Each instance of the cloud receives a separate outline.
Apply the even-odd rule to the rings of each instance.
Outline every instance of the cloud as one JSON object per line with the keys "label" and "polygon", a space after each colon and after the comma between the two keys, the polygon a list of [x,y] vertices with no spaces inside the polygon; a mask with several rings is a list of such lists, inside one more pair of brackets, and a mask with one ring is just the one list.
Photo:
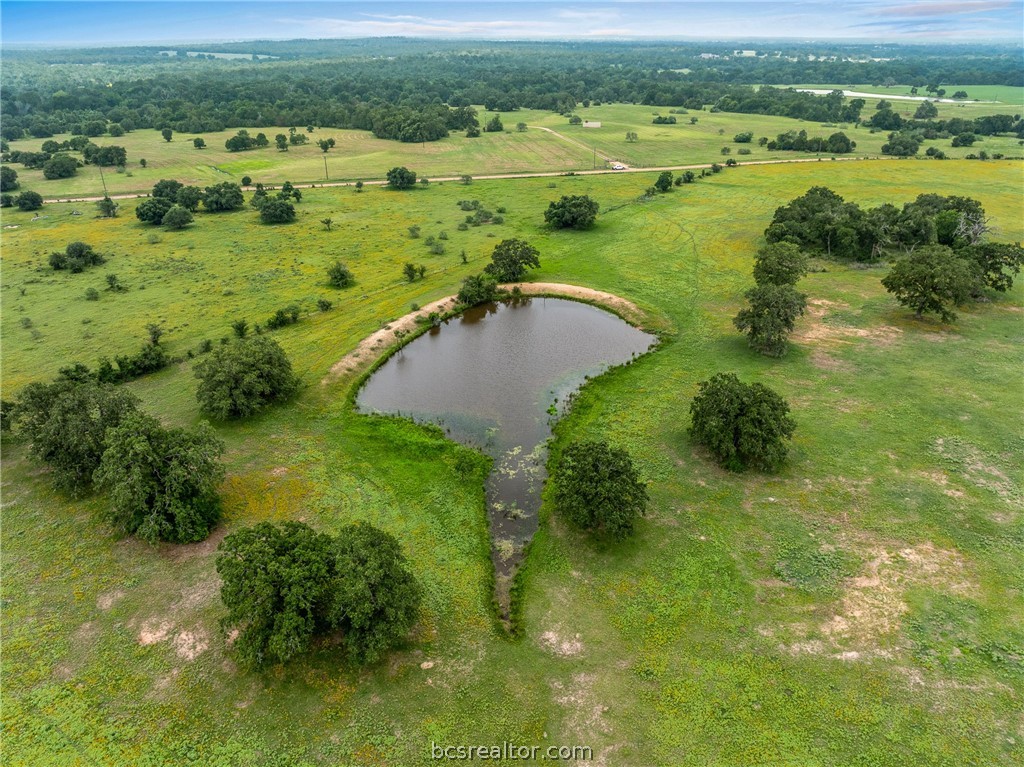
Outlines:
{"label": "cloud", "polygon": [[362,36],[459,37],[537,37],[539,32],[553,32],[553,26],[550,22],[496,19],[486,20],[462,20],[440,19],[406,15],[360,14],[369,18],[353,19],[326,17],[279,19],[281,25],[299,25],[311,30],[318,36],[358,37]]}
{"label": "cloud", "polygon": [[589,10],[585,11],[573,9],[565,9],[557,12],[557,17],[562,19],[578,21],[597,21],[606,22],[616,20],[622,17],[618,11],[610,10]]}
{"label": "cloud", "polygon": [[599,37],[603,36],[610,37],[635,37],[639,34],[634,30],[629,28],[622,27],[618,28],[597,28],[588,30],[585,34],[592,37]]}
{"label": "cloud", "polygon": [[883,16],[914,17],[933,17],[949,15],[959,15],[976,13],[993,10],[1000,10],[1014,7],[1014,3],[1007,0],[966,0],[962,2],[949,2],[941,1],[935,2],[926,2],[877,8],[873,13]]}

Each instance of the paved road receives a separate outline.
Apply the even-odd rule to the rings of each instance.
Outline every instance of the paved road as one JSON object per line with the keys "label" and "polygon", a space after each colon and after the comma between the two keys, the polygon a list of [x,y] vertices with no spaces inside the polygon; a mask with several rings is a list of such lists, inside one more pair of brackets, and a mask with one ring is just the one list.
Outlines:
{"label": "paved road", "polygon": [[[628,167],[621,170],[602,169],[575,171],[557,171],[497,174],[473,176],[474,180],[558,177],[570,175],[589,175],[639,173],[692,170],[710,168],[712,163],[685,165],[672,165],[640,168]],[[804,158],[739,162],[736,167],[764,165],[821,162],[831,162],[831,158]],[[344,182],[302,183],[293,183],[296,188],[325,188],[354,186],[355,180]],[[90,197],[66,197],[46,199],[45,203],[97,202],[104,198],[100,196]],[[133,193],[129,194],[110,195],[113,200],[135,199],[149,197],[148,193]],[[898,159],[885,157],[837,157],[835,162],[846,162],[873,159]],[[459,182],[462,176],[451,176],[430,179],[433,182]],[[387,184],[387,180],[366,180],[362,183],[367,186],[382,186]]]}

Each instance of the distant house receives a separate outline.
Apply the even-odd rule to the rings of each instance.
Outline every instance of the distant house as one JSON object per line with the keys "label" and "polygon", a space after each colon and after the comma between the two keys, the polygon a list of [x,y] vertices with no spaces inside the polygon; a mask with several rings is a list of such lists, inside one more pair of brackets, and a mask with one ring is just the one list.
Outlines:
{"label": "distant house", "polygon": [[599,121],[584,121],[582,125],[585,128],[600,128],[603,124]]}

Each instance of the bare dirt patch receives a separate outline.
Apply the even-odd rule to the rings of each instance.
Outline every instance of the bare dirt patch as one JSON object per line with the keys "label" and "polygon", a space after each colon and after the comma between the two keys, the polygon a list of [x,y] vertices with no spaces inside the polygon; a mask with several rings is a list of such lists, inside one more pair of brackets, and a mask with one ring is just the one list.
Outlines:
{"label": "bare dirt patch", "polygon": [[829,345],[852,343],[854,338],[866,339],[875,345],[888,346],[898,341],[903,332],[900,328],[890,325],[882,325],[870,328],[862,328],[835,322],[824,321],[830,312],[850,308],[846,303],[834,302],[823,299],[809,299],[807,313],[808,321],[801,324],[793,334],[794,340]]}
{"label": "bare dirt patch", "polygon": [[964,595],[973,593],[974,587],[966,575],[962,558],[957,552],[938,548],[929,542],[903,548],[877,546],[868,552],[866,561],[859,574],[846,580],[837,608],[833,614],[821,622],[789,627],[806,637],[780,646],[780,650],[793,654],[830,654],[842,660],[856,660],[862,657],[888,656],[892,653],[882,643],[892,646],[891,637],[900,628],[902,616],[909,610],[903,595],[911,586],[928,586],[950,593]]}
{"label": "bare dirt patch", "polygon": [[540,635],[540,646],[544,649],[558,656],[565,657],[577,656],[583,652],[583,646],[579,634],[571,635],[562,634],[553,630],[548,630]]}
{"label": "bare dirt patch", "polygon": [[162,620],[151,620],[143,624],[138,636],[138,640],[141,645],[146,646],[165,641],[170,635],[174,627],[173,622]]}
{"label": "bare dirt patch", "polygon": [[[456,296],[447,296],[424,306],[390,323],[363,339],[355,349],[333,365],[329,374],[321,381],[324,385],[339,377],[365,369],[383,352],[391,345],[398,342],[398,338],[413,331],[418,327],[417,318],[424,318],[435,312],[443,314],[454,309],[456,305]],[[558,283],[518,283],[501,286],[511,291],[518,287],[524,295],[542,295],[563,296],[595,303],[610,309],[639,327],[644,315],[637,306],[628,300],[610,293],[581,286]]]}
{"label": "bare dirt patch", "polygon": [[125,596],[125,592],[122,590],[116,590],[100,594],[97,598],[97,609],[104,611],[108,610],[118,601]]}
{"label": "bare dirt patch", "polygon": [[173,640],[173,644],[176,654],[181,658],[190,661],[194,660],[209,648],[209,637],[206,631],[200,627],[195,628],[195,629],[178,633]]}
{"label": "bare dirt patch", "polygon": [[208,538],[201,542],[189,544],[160,544],[159,549],[160,553],[176,561],[187,560],[211,555],[215,553],[219,544],[227,534],[227,527],[222,524],[215,528]]}
{"label": "bare dirt patch", "polygon": [[571,683],[566,685],[559,681],[553,681],[551,685],[555,693],[554,700],[566,710],[565,722],[568,731],[580,736],[584,736],[581,742],[585,742],[585,736],[598,732],[608,733],[610,728],[604,717],[607,707],[596,701],[593,688],[596,678],[595,674],[579,673],[572,677]]}

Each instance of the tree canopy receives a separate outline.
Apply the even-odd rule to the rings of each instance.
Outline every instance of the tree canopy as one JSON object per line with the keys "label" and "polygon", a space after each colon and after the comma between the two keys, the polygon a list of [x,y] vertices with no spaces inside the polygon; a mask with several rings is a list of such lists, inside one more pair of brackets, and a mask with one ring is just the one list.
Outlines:
{"label": "tree canopy", "polygon": [[957,316],[953,308],[967,303],[980,279],[978,271],[966,260],[958,256],[951,248],[940,245],[932,245],[916,249],[911,253],[898,259],[882,281],[887,291],[893,294],[899,303],[912,309],[919,318],[925,313],[937,313],[943,322],[953,322]]}
{"label": "tree canopy", "polygon": [[422,595],[395,538],[368,525],[348,525],[334,537],[317,532],[304,523],[288,522],[278,525],[266,522],[229,534],[220,545],[216,566],[222,580],[221,598],[228,610],[222,625],[239,629],[233,648],[246,665],[259,666],[271,662],[285,662],[308,649],[316,636],[338,630],[350,658],[357,663],[373,662],[405,636],[415,621]]}
{"label": "tree canopy", "polygon": [[15,411],[15,419],[30,441],[30,454],[51,466],[54,483],[63,490],[79,491],[89,488],[107,445],[107,431],[116,427],[137,409],[138,398],[126,389],[98,383],[84,375],[72,374],[72,377],[61,376],[51,383],[30,383],[20,394]]}
{"label": "tree canopy", "polygon": [[567,446],[558,463],[554,476],[554,500],[557,511],[580,528],[595,533],[621,539],[632,533],[637,519],[645,514],[648,496],[645,484],[641,481],[630,456],[625,450],[613,447],[604,441],[580,441]]}
{"label": "tree canopy", "polygon": [[725,468],[736,471],[749,467],[755,467],[771,471],[779,468],[784,461],[788,451],[787,441],[791,438],[796,426],[789,414],[789,406],[780,395],[760,383],[744,384],[733,373],[720,373],[700,384],[698,392],[692,401],[690,409],[692,423],[689,432],[694,441],[708,449],[718,462]]}
{"label": "tree canopy", "polygon": [[96,484],[110,493],[109,519],[118,528],[151,543],[162,541],[186,543],[204,540],[220,518],[220,503],[216,490],[224,472],[218,460],[225,447],[206,423],[195,429],[165,429],[156,418],[139,412],[129,414],[106,433],[106,448],[94,476]]}
{"label": "tree canopy", "polygon": [[797,292],[791,284],[776,284],[768,282],[757,286],[744,293],[749,306],[741,310],[734,319],[734,324],[738,330],[747,334],[750,347],[767,356],[780,357],[784,355],[787,349],[787,337],[794,329],[796,319],[803,314],[806,306],[806,295]]}
{"label": "tree canopy", "polygon": [[808,258],[797,246],[789,242],[776,242],[762,247],[756,252],[753,273],[755,281],[759,284],[794,285],[807,273],[808,265]]}
{"label": "tree canopy", "polygon": [[497,280],[489,274],[468,275],[464,280],[457,295],[457,302],[466,306],[473,306],[483,303],[494,301],[498,293]]}
{"label": "tree canopy", "polygon": [[525,276],[528,268],[539,268],[540,264],[538,250],[522,239],[506,239],[496,245],[492,254],[492,262],[486,266],[484,271],[488,274],[494,276],[498,282],[514,282],[522,280]]}
{"label": "tree canopy", "polygon": [[240,185],[230,182],[223,182],[205,188],[203,196],[203,205],[205,210],[209,212],[223,212],[241,209],[244,205],[244,197]]}
{"label": "tree canopy", "polygon": [[594,224],[599,208],[598,203],[586,195],[564,195],[557,201],[552,201],[544,214],[545,222],[557,228],[571,228],[580,230],[589,228]]}
{"label": "tree canopy", "polygon": [[195,374],[200,382],[197,392],[197,398],[202,410],[215,418],[222,419],[247,417],[275,402],[291,395],[297,390],[299,382],[292,370],[291,363],[277,342],[266,336],[256,336],[218,347],[195,366]]}
{"label": "tree canopy", "polygon": [[389,188],[401,190],[413,188],[416,182],[416,173],[402,166],[393,168],[387,172],[386,176]]}
{"label": "tree canopy", "polygon": [[408,567],[408,563],[397,540],[390,534],[366,524],[344,526],[335,538],[333,548],[335,573],[327,616],[332,627],[341,630],[343,643],[352,659],[359,663],[373,663],[407,635],[416,620],[422,592]]}

